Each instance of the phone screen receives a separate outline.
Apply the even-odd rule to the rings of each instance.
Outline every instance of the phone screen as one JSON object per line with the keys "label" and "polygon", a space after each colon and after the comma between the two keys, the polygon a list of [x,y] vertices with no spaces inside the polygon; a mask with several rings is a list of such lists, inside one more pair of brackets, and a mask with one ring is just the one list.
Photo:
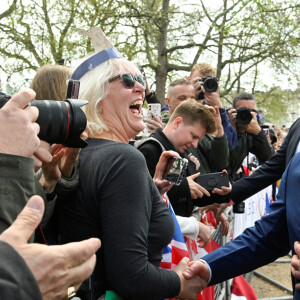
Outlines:
{"label": "phone screen", "polygon": [[170,157],[168,161],[165,169],[163,174],[163,178],[171,182],[173,182],[176,184],[174,185],[179,185],[181,182],[183,177],[183,173],[187,167],[188,161],[188,160],[184,158],[174,157]]}

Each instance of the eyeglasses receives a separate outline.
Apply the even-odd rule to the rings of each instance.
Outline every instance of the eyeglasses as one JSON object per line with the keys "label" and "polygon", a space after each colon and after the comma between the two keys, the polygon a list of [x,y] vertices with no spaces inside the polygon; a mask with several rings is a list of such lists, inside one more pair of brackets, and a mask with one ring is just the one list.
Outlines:
{"label": "eyeglasses", "polygon": [[109,78],[109,82],[111,82],[119,78],[122,80],[122,83],[124,87],[128,89],[132,89],[134,87],[135,83],[135,81],[139,82],[144,88],[146,88],[146,84],[143,76],[141,75],[133,76],[130,74],[124,74],[120,75],[120,74],[116,76],[115,76],[110,79]]}

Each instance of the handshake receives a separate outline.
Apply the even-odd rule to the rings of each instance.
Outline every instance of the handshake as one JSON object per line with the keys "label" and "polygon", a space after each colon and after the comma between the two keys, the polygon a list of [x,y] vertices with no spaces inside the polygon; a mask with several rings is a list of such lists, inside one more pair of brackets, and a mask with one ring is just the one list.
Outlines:
{"label": "handshake", "polygon": [[202,261],[191,261],[185,256],[174,270],[180,278],[181,284],[181,289],[180,294],[175,298],[184,299],[193,299],[191,300],[197,299],[197,294],[199,294],[203,289],[207,287],[208,282],[210,278],[210,271],[207,265]]}

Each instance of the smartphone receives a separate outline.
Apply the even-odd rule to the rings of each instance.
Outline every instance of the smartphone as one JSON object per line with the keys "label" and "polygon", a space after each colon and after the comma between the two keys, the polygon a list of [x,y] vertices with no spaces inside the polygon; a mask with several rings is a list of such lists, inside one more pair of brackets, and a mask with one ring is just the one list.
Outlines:
{"label": "smartphone", "polygon": [[148,104],[148,117],[149,119],[153,119],[153,114],[158,117],[160,118],[161,116],[161,104],[159,103],[150,103],[152,104]]}
{"label": "smartphone", "polygon": [[181,182],[183,177],[184,172],[186,169],[188,164],[188,160],[186,158],[174,157],[170,157],[166,165],[162,178],[174,183],[176,185],[180,185]]}
{"label": "smartphone", "polygon": [[68,84],[67,95],[67,99],[78,99],[79,94],[80,82],[79,80],[74,80],[70,79]]}
{"label": "smartphone", "polygon": [[269,137],[269,126],[267,125],[261,125],[261,127],[264,131],[267,137]]}
{"label": "smartphone", "polygon": [[219,172],[215,173],[212,173],[201,175],[195,179],[196,182],[210,192],[211,191],[215,188],[221,189],[222,186],[229,187],[230,187],[229,176],[228,178],[228,173],[224,172]]}

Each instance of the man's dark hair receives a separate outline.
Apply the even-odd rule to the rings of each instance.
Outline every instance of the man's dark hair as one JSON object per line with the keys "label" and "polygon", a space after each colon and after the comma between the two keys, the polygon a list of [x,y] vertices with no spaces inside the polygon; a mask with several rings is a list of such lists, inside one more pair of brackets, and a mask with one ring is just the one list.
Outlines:
{"label": "man's dark hair", "polygon": [[254,96],[251,93],[241,92],[240,93],[236,95],[234,99],[232,104],[233,108],[236,108],[237,102],[240,100],[252,100],[256,101],[255,100]]}

